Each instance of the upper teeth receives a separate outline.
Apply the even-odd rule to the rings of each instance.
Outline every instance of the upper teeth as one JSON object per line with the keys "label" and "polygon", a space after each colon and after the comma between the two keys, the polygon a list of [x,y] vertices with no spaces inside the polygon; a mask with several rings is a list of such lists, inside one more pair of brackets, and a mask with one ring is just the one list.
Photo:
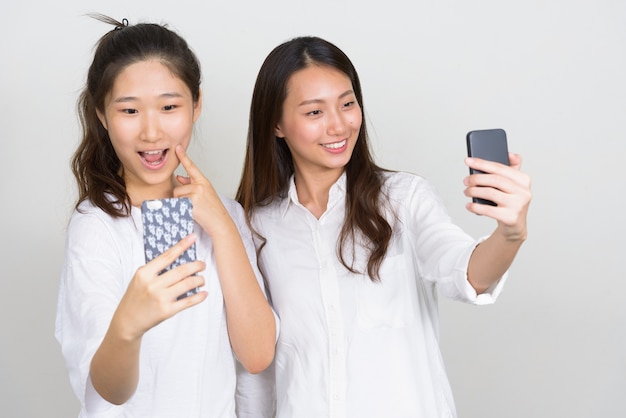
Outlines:
{"label": "upper teeth", "polygon": [[153,155],[158,154],[162,152],[161,150],[155,150],[151,151],[144,151],[145,154],[148,154]]}
{"label": "upper teeth", "polygon": [[347,140],[345,140],[338,142],[329,144],[325,144],[322,146],[333,149],[337,149],[342,147],[345,145],[346,141]]}

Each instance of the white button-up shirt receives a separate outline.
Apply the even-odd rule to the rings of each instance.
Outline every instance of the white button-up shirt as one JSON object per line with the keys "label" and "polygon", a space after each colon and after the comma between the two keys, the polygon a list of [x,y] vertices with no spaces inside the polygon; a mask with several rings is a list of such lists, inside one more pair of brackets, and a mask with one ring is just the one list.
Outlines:
{"label": "white button-up shirt", "polygon": [[[440,199],[427,181],[409,173],[387,173],[384,189],[396,218],[389,217],[395,232],[380,271],[380,282],[374,282],[365,274],[351,274],[340,262],[337,255],[337,243],[345,215],[345,173],[331,188],[326,212],[318,220],[299,203],[295,185],[292,178],[288,197],[257,210],[253,218],[253,226],[267,241],[259,256],[259,265],[268,283],[273,305],[281,320],[281,331],[274,361],[278,418],[331,417],[335,418],[394,417],[456,417],[455,406],[438,344],[438,317],[437,294],[474,304],[493,303],[503,284],[504,278],[484,294],[478,295],[468,282],[466,273],[470,255],[478,242],[452,223]],[[361,272],[365,270],[367,253],[357,246],[354,266]]]}

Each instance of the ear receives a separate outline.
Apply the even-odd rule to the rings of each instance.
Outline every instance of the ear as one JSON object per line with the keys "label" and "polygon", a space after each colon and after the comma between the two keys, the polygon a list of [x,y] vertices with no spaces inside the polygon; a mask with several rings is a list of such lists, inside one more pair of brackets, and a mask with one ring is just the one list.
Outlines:
{"label": "ear", "polygon": [[199,117],[201,113],[202,107],[202,102],[203,96],[202,91],[200,88],[198,99],[195,103],[193,107],[193,122],[195,123]]}
{"label": "ear", "polygon": [[282,128],[281,130],[280,125],[275,126],[274,135],[278,138],[284,139],[285,137],[285,136],[282,132]]}
{"label": "ear", "polygon": [[109,130],[108,129],[105,116],[100,110],[96,109],[96,113],[98,118],[103,126],[105,130]]}

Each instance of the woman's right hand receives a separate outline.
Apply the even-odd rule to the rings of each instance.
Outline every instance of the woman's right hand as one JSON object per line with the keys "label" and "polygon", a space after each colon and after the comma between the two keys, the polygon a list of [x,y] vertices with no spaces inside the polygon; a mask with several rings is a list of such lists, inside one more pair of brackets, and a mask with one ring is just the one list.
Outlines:
{"label": "woman's right hand", "polygon": [[127,401],[136,390],[139,377],[139,354],[143,335],[151,328],[181,311],[202,302],[208,296],[205,290],[177,301],[178,296],[190,290],[204,285],[203,277],[193,275],[205,269],[205,264],[199,261],[183,264],[160,275],[159,274],[196,241],[193,234],[183,239],[159,256],[137,270],[115,312],[108,330],[100,346],[91,361],[90,375],[93,386],[100,395],[109,402],[119,405]]}
{"label": "woman's right hand", "polygon": [[140,338],[143,334],[156,325],[183,310],[200,303],[206,298],[208,292],[202,291],[177,301],[177,297],[191,290],[204,285],[204,277],[195,274],[205,269],[205,262],[197,261],[180,265],[160,275],[158,274],[171,264],[195,242],[195,235],[191,234],[137,270],[117,308],[113,320],[119,319],[116,329],[121,333],[120,337],[130,340]]}

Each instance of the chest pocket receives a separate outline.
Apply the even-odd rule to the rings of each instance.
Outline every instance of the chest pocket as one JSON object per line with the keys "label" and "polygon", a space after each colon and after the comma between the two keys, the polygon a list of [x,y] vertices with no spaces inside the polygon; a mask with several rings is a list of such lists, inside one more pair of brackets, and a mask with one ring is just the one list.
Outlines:
{"label": "chest pocket", "polygon": [[400,328],[408,326],[416,319],[417,298],[414,274],[411,266],[407,264],[406,256],[400,254],[387,257],[381,266],[379,282],[373,282],[367,277],[362,278],[357,287],[357,319],[359,327],[363,329],[390,328]]}

